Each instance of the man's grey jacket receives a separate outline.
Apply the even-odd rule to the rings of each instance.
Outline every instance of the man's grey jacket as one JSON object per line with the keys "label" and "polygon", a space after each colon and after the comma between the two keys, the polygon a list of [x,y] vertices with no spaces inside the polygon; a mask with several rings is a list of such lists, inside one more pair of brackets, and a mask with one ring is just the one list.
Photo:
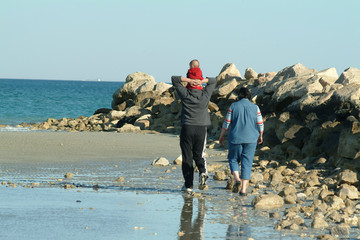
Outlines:
{"label": "man's grey jacket", "polygon": [[211,124],[210,117],[208,110],[208,105],[212,94],[215,88],[216,84],[216,78],[208,78],[208,82],[206,86],[202,90],[194,89],[188,89],[184,87],[181,81],[181,76],[172,76],[172,83],[176,90],[181,100],[182,104],[182,109],[181,124],[184,125],[209,126]]}

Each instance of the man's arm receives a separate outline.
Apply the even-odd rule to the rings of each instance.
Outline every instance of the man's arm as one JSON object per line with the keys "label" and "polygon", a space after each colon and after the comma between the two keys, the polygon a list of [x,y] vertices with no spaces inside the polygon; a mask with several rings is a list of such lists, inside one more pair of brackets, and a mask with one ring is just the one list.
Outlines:
{"label": "man's arm", "polygon": [[188,95],[186,94],[188,94],[186,89],[182,84],[182,78],[184,77],[178,76],[172,76],[171,78],[173,86],[175,87],[175,89],[179,95],[181,99],[182,99]]}
{"label": "man's arm", "polygon": [[214,78],[207,78],[202,81],[206,81],[203,83],[207,83],[207,84],[203,91],[207,93],[209,96],[209,98],[212,94],[215,88],[216,84],[216,79]]}

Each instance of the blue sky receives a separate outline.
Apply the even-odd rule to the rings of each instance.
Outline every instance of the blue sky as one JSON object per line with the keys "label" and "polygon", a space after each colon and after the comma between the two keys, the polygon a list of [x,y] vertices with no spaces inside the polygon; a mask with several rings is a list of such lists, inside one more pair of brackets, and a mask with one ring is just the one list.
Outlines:
{"label": "blue sky", "polygon": [[217,76],[224,65],[229,62],[234,63],[243,75],[246,68],[251,67],[259,73],[279,70],[299,62],[308,67],[320,70],[335,66],[339,74],[349,66],[360,68],[360,1],[356,0],[304,0],[300,1],[296,0],[231,0],[183,1],[99,0],[1,0],[0,5],[0,78],[62,79],[66,80],[101,79],[105,81],[124,81],[128,74],[139,71],[153,75],[158,82],[170,82],[170,75],[185,75],[188,68],[188,62],[194,58],[199,59],[204,76]]}

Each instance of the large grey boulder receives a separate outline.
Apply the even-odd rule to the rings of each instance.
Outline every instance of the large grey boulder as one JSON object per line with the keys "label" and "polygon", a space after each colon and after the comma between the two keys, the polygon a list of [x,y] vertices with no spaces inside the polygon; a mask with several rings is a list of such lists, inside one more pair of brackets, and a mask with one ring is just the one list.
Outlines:
{"label": "large grey boulder", "polygon": [[340,76],[336,83],[339,83],[344,85],[348,85],[353,83],[360,84],[360,70],[356,68],[352,67],[346,69]]}
{"label": "large grey boulder", "polygon": [[234,78],[230,80],[225,82],[218,87],[214,92],[215,95],[225,96],[232,92],[237,86],[238,84],[238,80],[237,82],[236,78]]}
{"label": "large grey boulder", "polygon": [[115,91],[113,95],[112,108],[118,110],[124,110],[129,107],[136,105],[146,107],[151,106],[153,103],[155,98],[160,98],[161,94],[169,90],[171,86],[170,84],[162,83],[156,83],[154,77],[145,73],[139,72],[135,72],[135,73],[128,75],[126,79],[126,83],[121,87]]}
{"label": "large grey boulder", "polygon": [[217,81],[217,86],[221,85],[225,82],[232,80],[232,79],[241,80],[241,75],[239,71],[233,63],[228,63],[224,65],[216,79]]}
{"label": "large grey boulder", "polygon": [[126,83],[122,86],[122,91],[123,91],[136,94],[143,92],[149,91],[153,91],[156,84],[154,77],[145,73],[139,72],[135,72],[135,73],[128,75],[126,79]]}
{"label": "large grey boulder", "polygon": [[252,79],[256,79],[258,75],[258,73],[257,73],[250,67],[245,70],[245,74],[244,75],[245,79],[249,80]]}

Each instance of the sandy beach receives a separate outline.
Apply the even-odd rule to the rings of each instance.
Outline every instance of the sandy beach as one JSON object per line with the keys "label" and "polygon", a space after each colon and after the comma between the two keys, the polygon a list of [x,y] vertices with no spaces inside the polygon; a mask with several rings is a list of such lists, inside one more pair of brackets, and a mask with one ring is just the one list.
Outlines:
{"label": "sandy beach", "polygon": [[53,162],[67,162],[87,160],[103,161],[112,160],[117,160],[129,158],[150,159],[161,156],[170,158],[175,158],[180,155],[179,140],[175,135],[155,134],[138,134],[124,133],[120,134],[103,132],[99,133],[87,132],[76,133],[72,132],[0,132],[0,163],[17,163],[21,164],[28,163]]}

